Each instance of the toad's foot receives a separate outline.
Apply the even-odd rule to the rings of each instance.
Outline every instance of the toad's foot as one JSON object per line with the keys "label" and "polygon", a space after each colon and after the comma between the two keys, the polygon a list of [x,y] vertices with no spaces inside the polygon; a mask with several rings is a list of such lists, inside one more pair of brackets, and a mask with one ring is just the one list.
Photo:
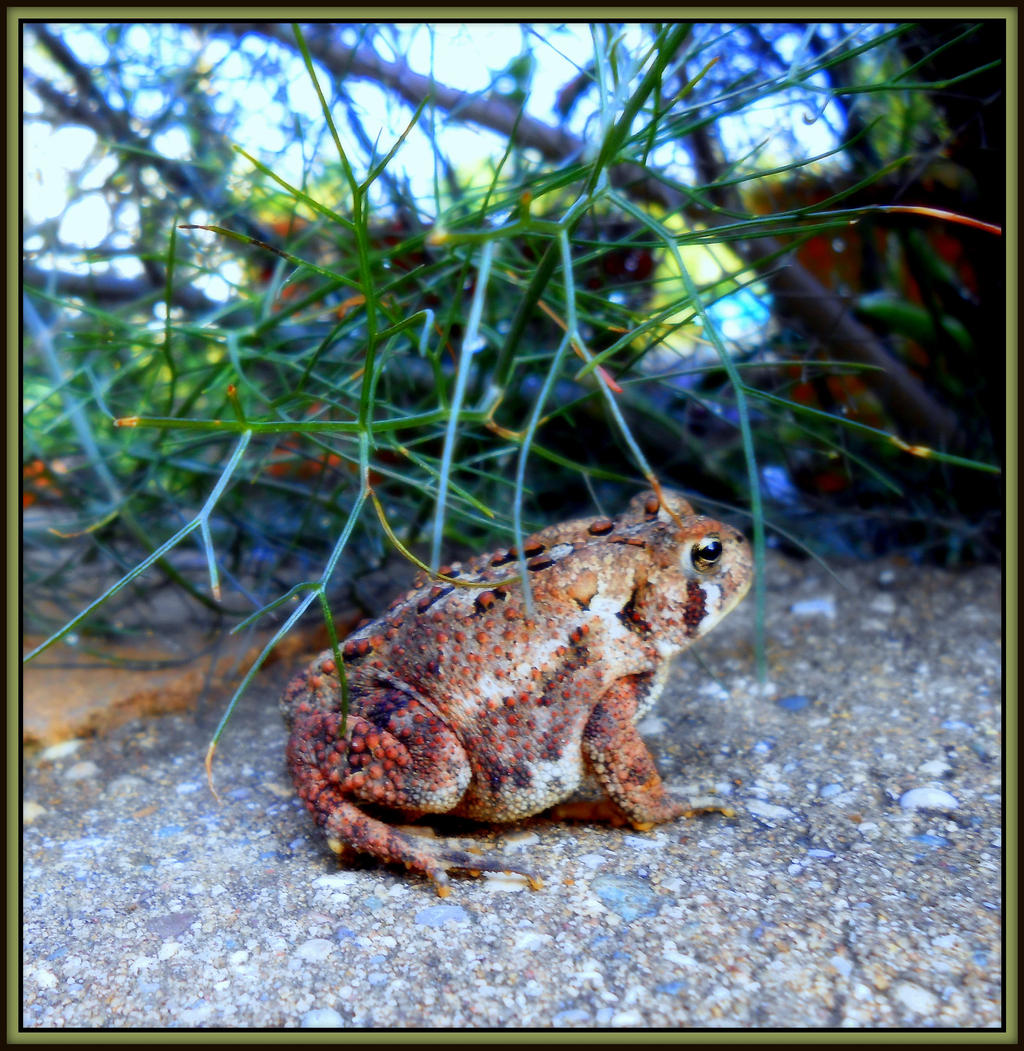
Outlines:
{"label": "toad's foot", "polygon": [[[572,801],[559,804],[551,808],[547,814],[555,821],[569,820],[609,824],[615,828],[628,825],[639,831],[645,831],[655,826],[655,821],[634,819],[624,813],[622,809],[609,799],[605,798],[591,801]],[[710,805],[690,807],[679,801],[676,810],[671,814],[672,818],[693,818],[718,813],[730,818],[735,817],[737,813],[731,807],[719,805]]]}
{"label": "toad's foot", "polygon": [[348,801],[336,799],[323,825],[328,845],[336,853],[342,853],[346,847],[372,855],[386,862],[404,864],[409,870],[421,873],[432,880],[439,896],[446,897],[451,889],[448,871],[463,871],[475,876],[485,872],[508,872],[524,876],[532,889],[541,889],[541,881],[516,861],[498,856],[477,855],[461,850],[436,846],[423,838],[408,834],[380,820],[371,817]]}

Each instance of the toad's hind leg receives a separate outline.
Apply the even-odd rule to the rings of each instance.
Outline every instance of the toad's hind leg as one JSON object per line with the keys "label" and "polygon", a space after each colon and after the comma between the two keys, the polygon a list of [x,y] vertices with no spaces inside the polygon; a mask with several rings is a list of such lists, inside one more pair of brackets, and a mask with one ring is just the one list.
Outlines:
{"label": "toad's hind leg", "polygon": [[294,705],[287,758],[299,795],[325,833],[330,846],[338,853],[345,845],[388,862],[397,862],[432,878],[442,896],[448,892],[448,869],[474,871],[522,871],[516,864],[500,858],[478,857],[428,844],[364,813],[359,804],[366,802],[395,809],[407,817],[428,813],[446,813],[456,806],[472,777],[468,757],[454,733],[432,712],[410,695],[390,687],[357,697],[357,712],[349,716],[345,735],[341,734],[341,713],[301,702]]}
{"label": "toad's hind leg", "polygon": [[430,877],[440,897],[450,894],[449,870],[463,871],[475,874],[482,872],[516,872],[526,877],[533,888],[541,886],[534,876],[515,862],[498,856],[475,855],[459,850],[438,846],[420,837],[408,834],[366,814],[353,804],[338,798],[322,823],[329,847],[340,854],[345,846],[374,856],[388,863],[403,863],[408,869]]}

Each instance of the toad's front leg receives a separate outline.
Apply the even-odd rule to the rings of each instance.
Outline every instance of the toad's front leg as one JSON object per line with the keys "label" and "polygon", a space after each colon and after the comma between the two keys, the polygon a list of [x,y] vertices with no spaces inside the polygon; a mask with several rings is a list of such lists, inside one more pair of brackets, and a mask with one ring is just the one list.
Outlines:
{"label": "toad's front leg", "polygon": [[609,797],[626,816],[635,828],[643,830],[678,817],[691,815],[695,812],[685,804],[669,796],[649,751],[634,725],[638,702],[646,695],[648,684],[642,676],[627,676],[613,683],[591,713],[583,733],[582,749],[595,776]]}
{"label": "toad's front leg", "polygon": [[538,881],[513,862],[497,857],[477,856],[427,843],[363,812],[359,803],[371,803],[397,810],[407,818],[450,811],[463,796],[472,772],[465,751],[453,732],[419,702],[398,690],[385,689],[359,698],[360,713],[349,716],[346,735],[341,735],[341,713],[298,703],[292,708],[292,730],[287,748],[287,758],[298,793],[324,832],[329,846],[338,854],[347,846],[430,877],[442,897],[449,892],[448,870],[521,872],[536,886]]}

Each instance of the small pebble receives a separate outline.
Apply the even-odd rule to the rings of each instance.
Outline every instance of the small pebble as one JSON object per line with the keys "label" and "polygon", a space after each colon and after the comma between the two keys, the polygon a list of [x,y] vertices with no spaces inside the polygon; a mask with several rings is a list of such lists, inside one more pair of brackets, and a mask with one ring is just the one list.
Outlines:
{"label": "small pebble", "polygon": [[191,912],[174,912],[151,917],[146,924],[148,929],[162,938],[173,939],[187,931],[199,918],[198,914]]}
{"label": "small pebble", "polygon": [[144,786],[145,782],[140,778],[133,775],[122,775],[109,782],[106,789],[107,794],[114,796],[131,794],[133,792]]}
{"label": "small pebble", "polygon": [[330,939],[320,938],[314,938],[308,940],[297,947],[295,955],[304,960],[311,962],[319,962],[328,958],[335,951],[336,943]]}
{"label": "small pebble", "polygon": [[817,598],[799,601],[791,605],[790,612],[796,616],[823,616],[829,619],[835,619],[836,611],[834,599],[830,597]]}
{"label": "small pebble", "polygon": [[941,729],[952,730],[971,730],[974,728],[969,724],[958,719],[945,720],[941,725]]}
{"label": "small pebble", "polygon": [[353,871],[344,871],[316,877],[311,883],[314,888],[338,891],[348,889],[358,881],[359,874]]}
{"label": "small pebble", "polygon": [[481,885],[485,890],[500,892],[504,891],[519,892],[526,890],[529,886],[529,882],[526,876],[518,873],[505,872],[493,873],[484,871]]}
{"label": "small pebble", "polygon": [[80,739],[73,739],[62,742],[50,746],[44,749],[40,754],[40,758],[49,761],[54,761],[65,758],[73,754],[84,742]]}
{"label": "small pebble", "polygon": [[300,1027],[313,1029],[322,1028],[342,1028],[346,1022],[339,1012],[332,1008],[326,1007],[311,1010],[302,1015],[300,1021]]}
{"label": "small pebble", "polygon": [[933,759],[921,764],[918,768],[918,772],[928,777],[935,778],[940,778],[949,772],[951,768],[943,759]]}
{"label": "small pebble", "polygon": [[520,933],[516,938],[514,946],[514,950],[517,952],[524,949],[531,950],[540,948],[553,940],[552,936],[537,930],[527,930]]}
{"label": "small pebble", "polygon": [[922,834],[911,836],[911,840],[918,842],[928,846],[939,847],[950,846],[950,840],[944,837],[928,833]]}
{"label": "small pebble", "polygon": [[515,847],[521,849],[534,845],[540,842],[539,836],[533,831],[511,831],[502,836],[502,844],[507,848]]}
{"label": "small pebble", "polygon": [[590,1015],[586,1010],[578,1009],[568,1009],[560,1012],[553,1016],[552,1023],[555,1026],[583,1025],[590,1021]]}
{"label": "small pebble", "polygon": [[933,1016],[938,1006],[938,999],[935,994],[911,982],[904,981],[894,985],[893,992],[896,998],[908,1009],[918,1015],[927,1018]]}
{"label": "small pebble", "polygon": [[63,845],[65,851],[70,854],[82,851],[89,851],[101,853],[107,850],[110,842],[106,837],[98,836],[88,836],[75,839],[67,840]]}
{"label": "small pebble", "polygon": [[653,832],[642,836],[638,835],[624,834],[620,837],[622,846],[626,846],[643,851],[650,851],[660,847],[664,844],[666,838],[663,833]]}
{"label": "small pebble", "polygon": [[57,983],[57,978],[52,972],[43,968],[38,968],[34,975],[36,983],[42,988],[52,989],[56,987]]}
{"label": "small pebble", "polygon": [[907,791],[899,798],[899,804],[903,809],[912,810],[935,810],[944,811],[955,810],[959,805],[958,800],[952,795],[944,790],[931,787],[918,787]]}
{"label": "small pebble", "polygon": [[778,707],[782,708],[789,711],[797,711],[805,708],[812,702],[808,696],[799,694],[794,694],[781,698],[776,702]]}
{"label": "small pebble", "polygon": [[469,922],[470,917],[466,910],[459,906],[437,905],[420,910],[415,917],[415,923],[430,927],[441,928],[447,923],[465,923]]}
{"label": "small pebble", "polygon": [[676,995],[687,988],[687,983],[680,980],[675,980],[655,985],[654,992],[670,995]]}
{"label": "small pebble", "polygon": [[608,859],[604,855],[595,853],[589,853],[580,856],[577,860],[583,865],[588,868],[595,869],[602,867],[607,863]]}
{"label": "small pebble", "polygon": [[769,803],[762,800],[752,799],[747,801],[745,805],[747,810],[756,816],[770,820],[778,819],[779,820],[790,819],[796,816],[793,811],[785,807]]}
{"label": "small pebble", "polygon": [[27,800],[22,804],[22,819],[24,824],[30,824],[38,818],[47,813],[47,809],[35,801]]}
{"label": "small pebble", "polygon": [[99,766],[90,760],[86,760],[74,764],[64,773],[64,779],[72,781],[89,779],[96,776],[99,772]]}
{"label": "small pebble", "polygon": [[592,890],[607,909],[629,922],[645,916],[657,915],[665,901],[646,881],[630,877],[611,875],[597,875],[591,883]]}

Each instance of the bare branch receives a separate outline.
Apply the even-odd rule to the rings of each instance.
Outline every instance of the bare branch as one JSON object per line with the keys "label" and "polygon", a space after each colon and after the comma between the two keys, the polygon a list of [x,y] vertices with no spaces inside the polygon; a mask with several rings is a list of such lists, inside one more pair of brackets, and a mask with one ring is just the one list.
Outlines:
{"label": "bare branch", "polygon": [[[536,149],[548,160],[563,162],[582,152],[583,142],[571,134],[524,115],[515,126],[520,109],[499,98],[487,98],[451,88],[427,76],[416,73],[403,63],[385,61],[368,47],[350,47],[322,31],[307,34],[309,52],[340,80],[350,77],[370,80],[387,88],[415,108],[426,98],[461,121],[476,124],[509,137],[515,128],[517,145]],[[292,51],[297,47],[290,28],[272,23],[229,23],[220,28],[240,38],[251,33],[274,41]]]}
{"label": "bare branch", "polygon": [[[43,290],[62,297],[75,296],[88,301],[110,305],[139,302],[147,297],[157,300],[163,298],[165,291],[162,282],[154,284],[146,278],[120,278],[112,274],[82,275],[49,270],[26,264],[22,270],[24,287]],[[225,309],[225,305],[210,299],[189,285],[173,289],[172,303],[192,312],[199,313]]]}
{"label": "bare branch", "polygon": [[263,240],[267,240],[267,233],[243,214],[228,200],[221,179],[202,179],[202,169],[195,165],[161,156],[149,139],[133,131],[129,120],[125,113],[114,108],[94,84],[88,70],[81,65],[62,40],[54,36],[40,23],[31,28],[54,59],[72,78],[76,86],[76,96],[68,96],[39,76],[26,71],[25,83],[67,121],[90,127],[99,136],[125,149],[132,163],[151,165],[172,188],[189,196],[212,214],[224,219],[230,215],[235,226],[250,236]]}
{"label": "bare branch", "polygon": [[[863,373],[864,382],[870,385],[895,419],[915,434],[943,448],[953,445],[958,438],[956,417],[932,397],[910,370],[894,357],[872,332],[854,318],[841,298],[828,290],[801,265],[792,260],[767,275],[767,281],[780,314],[798,317],[806,332],[828,349],[831,355],[841,360],[857,361],[878,369]],[[734,246],[747,261],[756,266],[778,248],[776,242],[766,239]]]}

